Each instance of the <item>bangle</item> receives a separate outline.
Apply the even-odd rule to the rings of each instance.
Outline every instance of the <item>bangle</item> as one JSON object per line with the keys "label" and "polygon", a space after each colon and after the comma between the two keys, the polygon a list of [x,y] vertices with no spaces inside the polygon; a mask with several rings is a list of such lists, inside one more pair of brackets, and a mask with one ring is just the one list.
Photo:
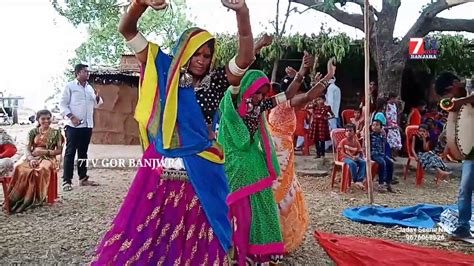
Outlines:
{"label": "bangle", "polygon": [[297,72],[294,78],[295,81],[301,83],[303,80],[303,76],[298,72]]}
{"label": "bangle", "polygon": [[275,97],[275,98],[277,105],[282,103],[285,102],[286,102],[287,98],[285,92],[282,92],[278,94]]}
{"label": "bangle", "polygon": [[132,40],[126,41],[127,46],[136,54],[137,54],[145,50],[148,45],[148,42],[146,38],[139,32],[131,39]]}
{"label": "bangle", "polygon": [[238,95],[240,92],[240,86],[230,86],[229,90],[231,91],[231,94],[236,95]]}
{"label": "bangle", "polygon": [[248,68],[248,67],[244,69],[240,68],[236,63],[236,56],[234,56],[229,62],[228,66],[231,73],[233,75],[237,77],[240,77],[244,75]]}
{"label": "bangle", "polygon": [[329,82],[324,80],[320,80],[322,81],[319,81],[316,85],[320,84],[324,86],[325,89],[328,85],[329,83]]}

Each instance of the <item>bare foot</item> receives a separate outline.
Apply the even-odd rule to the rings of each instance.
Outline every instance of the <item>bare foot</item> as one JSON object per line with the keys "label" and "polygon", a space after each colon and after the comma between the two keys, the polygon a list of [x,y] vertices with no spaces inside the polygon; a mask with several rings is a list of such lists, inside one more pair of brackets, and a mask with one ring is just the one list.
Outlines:
{"label": "bare foot", "polygon": [[365,190],[365,187],[363,183],[361,182],[356,182],[355,181],[354,186],[362,190]]}
{"label": "bare foot", "polygon": [[451,172],[444,171],[440,169],[439,168],[436,176],[436,180],[438,181],[442,181],[446,180],[448,176],[452,174]]}

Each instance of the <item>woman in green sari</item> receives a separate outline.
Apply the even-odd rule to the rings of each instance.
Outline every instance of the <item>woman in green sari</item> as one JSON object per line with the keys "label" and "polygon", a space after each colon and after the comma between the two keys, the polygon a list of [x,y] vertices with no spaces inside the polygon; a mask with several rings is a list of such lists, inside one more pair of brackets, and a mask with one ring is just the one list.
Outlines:
{"label": "woman in green sari", "polygon": [[47,110],[42,110],[37,113],[36,119],[38,122],[38,126],[30,131],[28,135],[28,143],[25,152],[26,159],[15,168],[10,186],[8,190],[8,199],[11,213],[18,213],[35,206],[41,205],[46,201],[50,179],[52,174],[57,168],[56,156],[61,155],[63,142],[62,136],[59,130],[50,127],[52,114]]}
{"label": "woman in green sari", "polygon": [[233,97],[230,89],[226,92],[220,104],[221,119],[219,127],[218,140],[223,146],[226,160],[224,167],[229,181],[231,192],[227,199],[230,210],[234,233],[233,237],[236,259],[240,265],[245,265],[245,260],[252,265],[254,263],[280,263],[284,253],[284,247],[279,219],[279,214],[272,190],[272,184],[280,172],[272,141],[268,132],[264,112],[269,110],[295,96],[303,80],[304,74],[312,58],[306,53],[301,69],[287,91],[270,98],[265,99],[265,95],[270,91],[270,81],[261,70],[248,70],[241,82],[239,95]]}

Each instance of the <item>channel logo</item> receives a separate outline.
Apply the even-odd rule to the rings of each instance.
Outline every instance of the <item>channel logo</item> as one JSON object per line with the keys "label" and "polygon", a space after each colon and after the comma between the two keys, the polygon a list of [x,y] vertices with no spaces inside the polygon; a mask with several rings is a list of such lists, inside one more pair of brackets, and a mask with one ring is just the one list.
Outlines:
{"label": "channel logo", "polygon": [[439,48],[438,41],[434,39],[428,38],[410,38],[409,47],[409,51],[410,59],[437,59],[439,55]]}

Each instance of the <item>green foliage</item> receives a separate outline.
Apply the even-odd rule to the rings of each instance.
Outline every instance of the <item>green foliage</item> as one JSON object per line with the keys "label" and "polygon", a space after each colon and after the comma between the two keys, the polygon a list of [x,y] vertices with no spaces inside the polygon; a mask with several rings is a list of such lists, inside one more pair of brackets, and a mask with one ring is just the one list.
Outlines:
{"label": "green foliage", "polygon": [[223,34],[216,34],[217,43],[216,52],[216,59],[215,66],[219,67],[223,66],[228,62],[236,55],[238,48],[238,43],[237,38],[235,35]]}
{"label": "green foliage", "polygon": [[463,77],[471,77],[474,73],[474,40],[466,38],[462,35],[434,34],[429,36],[429,37],[438,41],[439,51],[439,55],[437,60],[427,60],[417,61],[413,63],[413,67],[425,70],[434,76],[436,76],[443,71],[453,71]]}
{"label": "green foliage", "polygon": [[[261,69],[267,73],[271,73],[275,60],[286,59],[301,59],[303,52],[305,51],[318,56],[320,62],[326,61],[331,57],[335,56],[338,62],[342,61],[344,57],[354,49],[359,49],[351,46],[351,40],[345,33],[333,34],[331,30],[323,31],[317,35],[313,34],[311,36],[298,34],[289,36],[284,36],[279,40],[281,45],[274,42],[268,47],[261,50],[260,55],[260,62],[256,63]],[[223,66],[237,53],[238,46],[236,35],[220,34],[216,36],[217,38],[217,47],[216,66]]]}
{"label": "green foliage", "polygon": [[[120,7],[117,0],[74,0],[64,1],[60,4],[58,0],[52,0],[52,4],[57,12],[68,19],[75,27],[86,25],[88,30],[89,35],[88,40],[76,49],[76,57],[69,60],[72,65],[78,62],[86,62],[96,65],[114,65],[118,64],[121,55],[130,52],[126,46],[123,38],[117,30],[121,14],[124,7]],[[139,30],[151,40],[158,42],[164,49],[171,48],[181,32],[187,28],[193,25],[187,18],[185,13],[186,5],[184,0],[173,0],[172,7],[164,11],[147,10],[139,22]]]}
{"label": "green foliage", "polygon": [[[298,34],[289,36],[283,36],[280,40],[280,46],[274,44],[261,50],[261,54],[264,59],[265,57],[265,62],[270,63],[277,59],[287,59],[289,54],[300,53],[307,51],[312,54],[316,55],[322,60],[335,56],[338,61],[341,61],[345,55],[349,52],[351,39],[344,33],[332,34],[332,29],[326,30],[321,27],[321,31],[318,35],[314,34],[310,35],[311,36]],[[277,57],[281,54],[280,58]]]}

